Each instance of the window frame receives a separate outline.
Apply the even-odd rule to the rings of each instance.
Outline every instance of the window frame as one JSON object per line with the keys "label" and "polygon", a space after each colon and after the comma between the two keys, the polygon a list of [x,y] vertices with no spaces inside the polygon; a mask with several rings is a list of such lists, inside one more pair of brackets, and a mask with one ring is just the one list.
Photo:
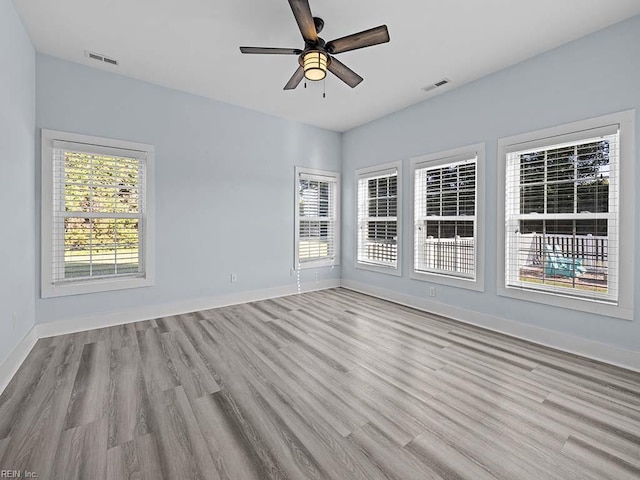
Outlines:
{"label": "window frame", "polygon": [[[41,221],[41,298],[48,298],[119,290],[152,286],[155,282],[154,253],[154,156],[155,150],[153,145],[46,129],[41,130]],[[89,278],[65,283],[55,283],[53,276],[54,213],[53,208],[55,201],[56,189],[54,185],[54,162],[53,157],[54,141],[80,144],[89,152],[101,153],[108,152],[115,154],[120,150],[132,151],[144,158],[145,178],[142,219],[142,239],[143,245],[140,259],[144,266],[144,274],[138,277],[121,276]]]}
{"label": "window frame", "polygon": [[[482,292],[484,291],[484,277],[485,249],[484,245],[485,231],[485,143],[470,145],[433,153],[412,158],[410,162],[410,217],[411,239],[410,245],[411,265],[410,278],[418,280]],[[415,178],[416,170],[426,167],[435,167],[464,159],[476,157],[476,174],[475,233],[475,274],[473,278],[451,275],[441,272],[428,272],[416,270],[415,257],[415,220],[416,216],[415,207],[416,196],[415,187]]]}
{"label": "window frame", "polygon": [[[340,243],[341,239],[340,230],[340,210],[341,212],[340,197],[341,193],[340,172],[329,171],[311,168],[296,166],[294,170],[295,174],[294,189],[294,270],[299,270],[340,265]],[[324,258],[302,262],[300,261],[299,256],[300,250],[299,246],[300,238],[300,220],[301,218],[299,208],[300,194],[300,180],[302,175],[307,176],[319,181],[334,182],[335,184],[334,227],[334,254],[333,258]]]}
{"label": "window frame", "polygon": [[[635,227],[633,207],[635,172],[635,109],[582,120],[544,129],[498,139],[498,201],[497,216],[498,220],[497,239],[497,293],[501,296],[545,304],[580,311],[604,315],[627,320],[633,320],[634,240]],[[575,140],[588,139],[595,131],[615,124],[619,125],[619,161],[617,166],[618,192],[618,265],[612,269],[617,271],[617,303],[549,291],[535,290],[520,286],[507,285],[508,277],[506,270],[506,195],[507,155],[512,152],[527,149],[534,146],[541,148]]]}
{"label": "window frame", "polygon": [[[397,161],[358,169],[355,172],[356,211],[355,214],[356,224],[355,247],[354,260],[355,268],[365,270],[397,276],[402,276],[402,205],[403,201],[402,190],[402,161]],[[358,255],[360,243],[360,230],[359,217],[360,219],[359,184],[360,180],[375,178],[382,175],[384,172],[396,169],[397,185],[397,208],[396,221],[397,225],[396,230],[397,234],[396,249],[396,266],[371,263],[360,261]]]}

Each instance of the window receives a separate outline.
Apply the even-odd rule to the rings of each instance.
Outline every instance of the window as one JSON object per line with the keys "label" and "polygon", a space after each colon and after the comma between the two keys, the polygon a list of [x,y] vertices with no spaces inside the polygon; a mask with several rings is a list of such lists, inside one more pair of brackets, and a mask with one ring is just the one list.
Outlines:
{"label": "window", "polygon": [[613,306],[619,305],[622,283],[631,283],[633,276],[620,276],[622,264],[632,260],[633,251],[623,252],[621,241],[625,223],[631,221],[632,216],[622,215],[622,197],[624,186],[621,182],[625,163],[633,163],[633,158],[625,158],[622,128],[625,115],[605,117],[501,141],[501,154],[504,164],[504,257],[502,294],[514,289],[525,295],[542,295],[541,299],[555,298],[551,303],[575,307],[577,303],[600,303]]}
{"label": "window", "polygon": [[329,172],[296,167],[296,210],[295,221],[296,225],[295,260],[297,268],[308,268],[335,265],[339,264],[339,208],[338,204],[339,192],[339,173]]}
{"label": "window", "polygon": [[47,297],[104,291],[152,285],[153,280],[151,258],[151,193],[150,183],[153,155],[153,146],[46,130],[42,130],[42,296]]}
{"label": "window", "polygon": [[400,229],[399,223],[401,204],[400,188],[401,184],[400,172],[401,162],[357,170],[356,172],[358,198],[357,211],[358,226],[356,266],[360,268],[401,275],[398,252]]}
{"label": "window", "polygon": [[413,243],[413,265],[412,278],[427,280],[477,290],[483,290],[482,269],[482,225],[479,219],[483,209],[484,197],[479,186],[483,185],[484,145],[475,145],[412,159],[413,221],[414,228]]}

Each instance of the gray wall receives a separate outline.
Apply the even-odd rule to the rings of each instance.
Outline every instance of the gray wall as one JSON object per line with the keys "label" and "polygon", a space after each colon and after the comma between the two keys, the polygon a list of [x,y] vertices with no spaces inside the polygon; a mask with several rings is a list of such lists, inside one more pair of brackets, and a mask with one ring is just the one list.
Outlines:
{"label": "gray wall", "polygon": [[[156,237],[156,285],[148,288],[36,300],[36,318],[39,323],[112,313],[241,292],[296,284],[298,278],[289,274],[293,265],[294,229],[293,219],[294,165],[334,170],[341,169],[341,138],[339,134],[303,125],[46,56],[37,55],[37,127],[155,144]],[[300,282],[313,284],[317,280],[341,277],[340,267],[302,271]],[[238,283],[230,284],[231,272],[238,274]]]}
{"label": "gray wall", "polygon": [[35,268],[34,256],[35,248],[34,178],[35,92],[35,51],[10,0],[0,0],[0,177],[2,184],[0,191],[0,202],[3,206],[2,229],[0,233],[1,270],[0,275],[0,365],[34,324]]}
{"label": "gray wall", "polygon": [[[633,322],[504,298],[496,295],[497,243],[503,241],[496,236],[497,225],[502,219],[496,218],[498,185],[496,151],[498,138],[535,130],[609,113],[635,108],[640,113],[640,15],[631,19],[439,96],[346,133],[343,140],[343,278],[426,299],[430,284],[407,278],[412,262],[407,254],[403,254],[403,279],[354,269],[355,237],[355,190],[354,169],[395,160],[404,160],[403,253],[408,253],[411,240],[408,163],[411,157],[481,142],[486,142],[485,294],[439,285],[434,301],[525,323],[629,349],[640,350],[640,316],[636,313]],[[635,281],[635,302],[640,301],[640,262],[636,262]],[[635,209],[636,239],[640,238],[640,209]],[[640,169],[636,167],[636,184],[640,183]],[[640,122],[636,117],[636,128],[640,128]]]}

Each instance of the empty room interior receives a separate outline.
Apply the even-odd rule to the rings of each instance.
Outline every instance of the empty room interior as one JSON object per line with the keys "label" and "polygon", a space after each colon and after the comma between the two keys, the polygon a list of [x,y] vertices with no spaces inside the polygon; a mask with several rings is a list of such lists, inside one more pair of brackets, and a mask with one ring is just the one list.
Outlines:
{"label": "empty room interior", "polygon": [[92,0],[0,0],[0,198],[5,207],[0,243],[0,478],[180,480],[184,479],[613,480],[640,479],[640,260],[640,210],[636,193],[640,178],[640,2],[636,0],[443,1],[229,0]]}

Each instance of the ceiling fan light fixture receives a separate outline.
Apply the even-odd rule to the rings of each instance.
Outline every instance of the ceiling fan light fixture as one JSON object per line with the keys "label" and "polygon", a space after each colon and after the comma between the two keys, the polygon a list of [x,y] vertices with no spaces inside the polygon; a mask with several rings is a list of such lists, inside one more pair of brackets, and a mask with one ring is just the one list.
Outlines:
{"label": "ceiling fan light fixture", "polygon": [[303,57],[303,63],[304,75],[307,80],[314,81],[318,81],[322,80],[326,77],[326,73],[328,61],[328,57],[326,53],[317,50],[313,50],[305,53]]}

